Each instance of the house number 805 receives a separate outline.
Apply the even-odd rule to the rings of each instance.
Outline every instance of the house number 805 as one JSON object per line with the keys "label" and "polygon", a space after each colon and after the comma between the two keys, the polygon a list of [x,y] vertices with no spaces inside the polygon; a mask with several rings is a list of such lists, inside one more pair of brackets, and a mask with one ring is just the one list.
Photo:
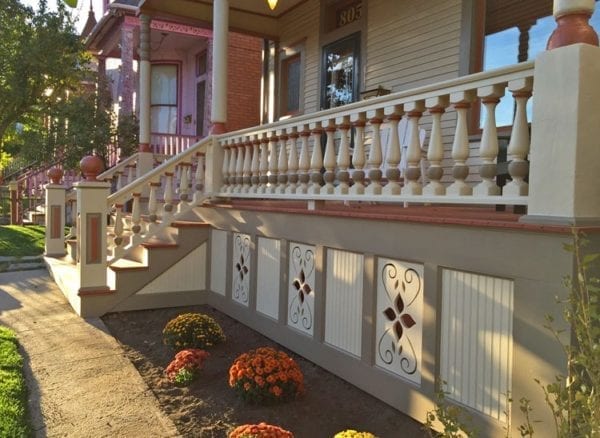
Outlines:
{"label": "house number 805", "polygon": [[361,2],[358,2],[353,5],[337,11],[337,17],[338,15],[337,23],[337,27],[341,27],[351,23],[360,19],[362,6]]}

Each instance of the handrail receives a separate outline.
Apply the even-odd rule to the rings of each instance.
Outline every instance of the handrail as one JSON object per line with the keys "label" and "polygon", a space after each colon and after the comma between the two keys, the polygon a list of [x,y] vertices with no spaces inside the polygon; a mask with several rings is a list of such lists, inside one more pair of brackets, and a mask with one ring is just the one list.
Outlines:
{"label": "handrail", "polygon": [[308,123],[316,119],[339,118],[356,114],[358,112],[368,113],[389,105],[396,105],[405,100],[409,101],[424,100],[428,98],[439,96],[439,91],[444,89],[446,93],[462,91],[488,85],[491,79],[502,77],[507,82],[511,80],[532,76],[535,65],[534,61],[530,61],[491,70],[431,84],[408,90],[400,91],[383,96],[374,97],[366,101],[355,102],[339,107],[301,115],[275,122],[243,129],[218,135],[217,140],[239,136],[244,136],[267,130],[271,131]]}
{"label": "handrail", "polygon": [[152,182],[158,180],[166,172],[174,170],[177,165],[186,159],[191,157],[206,145],[212,142],[214,136],[208,136],[191,146],[183,152],[178,155],[174,156],[155,168],[151,171],[143,175],[116,192],[110,195],[107,199],[108,206],[121,203],[129,199],[133,193]]}
{"label": "handrail", "polygon": [[135,153],[129,157],[106,170],[97,177],[98,180],[102,180],[112,178],[114,174],[118,171],[124,169],[128,165],[136,161],[138,157],[138,153]]}

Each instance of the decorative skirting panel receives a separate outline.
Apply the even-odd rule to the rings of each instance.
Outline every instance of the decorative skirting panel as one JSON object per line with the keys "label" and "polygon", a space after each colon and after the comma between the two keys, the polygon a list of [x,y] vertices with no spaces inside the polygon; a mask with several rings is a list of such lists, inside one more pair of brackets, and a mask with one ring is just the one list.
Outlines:
{"label": "decorative skirting panel", "polygon": [[232,283],[232,299],[238,303],[248,307],[249,304],[250,288],[251,236],[244,234],[234,233],[233,238],[233,260]]}
{"label": "decorative skirting panel", "polygon": [[257,311],[274,319],[277,320],[279,315],[280,268],[281,247],[281,243],[278,239],[258,238],[257,247],[257,300],[256,307]]}
{"label": "decorative skirting panel", "polygon": [[377,266],[377,291],[375,357],[376,365],[398,375],[403,378],[419,385],[421,381],[421,362],[423,318],[423,265],[379,258]]}
{"label": "decorative skirting panel", "polygon": [[206,289],[206,244],[202,244],[201,246],[191,252],[172,267],[156,278],[136,294],[148,294],[170,292],[201,291]]}
{"label": "decorative skirting panel", "polygon": [[327,250],[326,297],[325,342],[356,356],[360,357],[361,352],[362,316],[364,257],[359,254],[338,250]]}
{"label": "decorative skirting panel", "polygon": [[507,421],[506,393],[512,389],[511,373],[512,367],[512,343],[513,297],[514,281],[482,275],[444,269],[442,277],[442,301],[440,371],[442,379],[447,383],[446,389],[448,397],[503,422]]}
{"label": "decorative skirting panel", "polygon": [[314,289],[315,281],[315,247],[292,242],[290,242],[289,253],[289,270],[288,309],[288,325],[312,337],[314,329],[314,303],[315,293]]}
{"label": "decorative skirting panel", "polygon": [[227,232],[219,230],[213,229],[211,233],[211,258],[210,287],[212,291],[221,295],[225,296],[226,290],[226,277],[227,255]]}

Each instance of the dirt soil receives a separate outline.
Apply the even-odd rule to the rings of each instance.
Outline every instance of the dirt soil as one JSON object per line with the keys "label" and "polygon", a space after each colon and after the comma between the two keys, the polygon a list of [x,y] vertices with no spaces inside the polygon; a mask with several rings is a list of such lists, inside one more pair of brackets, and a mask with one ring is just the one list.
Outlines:
{"label": "dirt soil", "polygon": [[[225,438],[230,430],[239,424],[265,422],[278,425],[293,432],[296,438],[329,438],[339,431],[351,428],[372,433],[381,438],[415,438],[428,436],[422,429],[421,425],[389,406],[312,363],[292,353],[251,329],[208,306],[174,308],[109,314],[103,318],[110,331],[123,346],[127,355],[158,399],[162,410],[169,416],[184,437]],[[301,399],[276,406],[252,406],[242,401],[228,385],[228,370],[236,357],[247,351],[263,346],[280,347],[297,360],[304,374],[306,393]],[[199,378],[188,387],[176,387],[165,378],[164,370],[174,355],[171,349],[162,344],[162,329],[169,320],[181,313],[199,312],[208,314],[218,320],[228,340],[212,349]]]}

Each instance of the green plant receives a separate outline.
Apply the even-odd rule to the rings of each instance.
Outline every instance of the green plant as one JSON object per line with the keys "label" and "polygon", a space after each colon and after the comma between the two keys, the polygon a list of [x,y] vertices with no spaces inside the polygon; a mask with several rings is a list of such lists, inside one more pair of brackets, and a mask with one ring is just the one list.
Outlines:
{"label": "green plant", "polygon": [[23,374],[23,361],[21,356],[18,351],[17,342],[16,338],[13,332],[4,327],[0,327],[0,436],[5,437],[26,437],[31,436],[31,432],[27,415],[27,391]]}
{"label": "green plant", "polygon": [[225,336],[219,324],[211,317],[207,315],[198,313],[186,313],[178,316],[167,323],[163,331],[163,342],[177,351],[185,349],[194,348],[204,349],[209,348],[221,342],[225,341]]}
{"label": "green plant", "polygon": [[119,115],[116,133],[117,139],[117,144],[120,150],[120,157],[123,158],[133,155],[137,150],[139,145],[139,123],[135,114],[129,114],[127,115]]}
{"label": "green plant", "polygon": [[203,350],[197,349],[186,349],[177,353],[166,369],[165,372],[170,381],[183,386],[187,385],[195,379],[202,368],[205,360],[209,355],[209,353]]}
{"label": "green plant", "polygon": [[377,438],[372,434],[368,432],[361,432],[351,429],[349,429],[336,433],[333,438]]}
{"label": "green plant", "polygon": [[267,424],[263,422],[258,424],[247,424],[236,427],[228,436],[230,438],[292,438],[295,436],[290,432],[278,426]]}
{"label": "green plant", "polygon": [[[456,438],[466,437],[473,438],[478,436],[477,432],[470,426],[470,419],[464,410],[458,406],[450,404],[446,401],[446,393],[440,388],[436,394],[437,402],[434,410],[427,412],[426,417],[425,429],[429,434],[430,437]],[[434,424],[436,421],[442,424],[442,431],[438,433],[434,431]],[[446,385],[446,381],[441,381],[442,385]]]}
{"label": "green plant", "polygon": [[0,253],[4,256],[30,256],[42,254],[44,250],[45,242],[45,227],[32,225],[26,226],[16,226],[9,225],[5,226],[0,226]]}
{"label": "green plant", "polygon": [[243,354],[236,358],[229,371],[229,385],[246,401],[250,403],[276,403],[293,399],[302,394],[304,390],[303,375],[296,361],[283,352],[269,347],[263,347]]}

